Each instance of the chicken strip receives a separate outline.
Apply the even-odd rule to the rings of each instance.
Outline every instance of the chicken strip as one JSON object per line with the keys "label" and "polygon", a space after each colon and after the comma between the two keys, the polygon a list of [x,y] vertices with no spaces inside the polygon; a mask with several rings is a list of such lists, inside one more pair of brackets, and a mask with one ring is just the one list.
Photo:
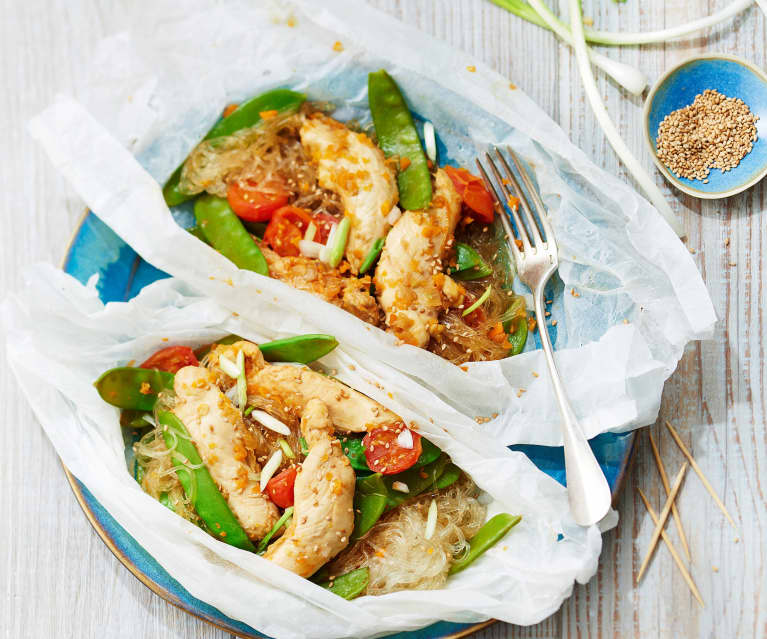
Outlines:
{"label": "chicken strip", "polygon": [[[231,345],[219,345],[211,351],[209,358],[211,365],[217,366],[219,356],[224,355],[232,361],[236,360],[238,350],[244,351],[248,395],[268,398],[277,404],[288,408],[302,416],[307,404],[312,398],[321,398],[326,405],[332,421],[337,429],[352,432],[365,432],[376,427],[402,421],[398,416],[370,398],[332,378],[304,366],[282,365],[272,365],[265,362],[261,353],[256,345],[243,340]],[[221,379],[222,384],[233,385],[234,379]]]}
{"label": "chicken strip", "polygon": [[453,233],[460,215],[461,199],[447,173],[439,169],[435,176],[435,195],[428,209],[419,211],[406,211],[388,234],[375,274],[374,281],[379,301],[385,313],[388,330],[406,343],[421,347],[426,347],[432,333],[438,329],[438,315],[443,309],[460,303],[464,293],[463,288],[443,273],[442,259],[453,238]]}
{"label": "chicken strip", "polygon": [[380,312],[375,298],[369,292],[371,280],[369,276],[360,278],[343,276],[340,271],[329,266],[318,260],[305,257],[283,257],[262,245],[262,251],[268,263],[270,276],[286,283],[293,287],[316,295],[356,316],[367,323],[378,325]]}
{"label": "chicken strip", "polygon": [[308,151],[318,168],[318,181],[320,186],[338,194],[345,210],[345,215],[350,218],[351,226],[345,255],[354,274],[358,273],[361,264],[375,241],[385,236],[390,227],[387,217],[399,198],[394,171],[386,162],[383,153],[365,134],[353,132],[342,124],[324,115],[318,113],[308,116],[300,131],[301,143]]}
{"label": "chicken strip", "polygon": [[311,399],[306,403],[302,416],[301,431],[309,446],[309,452],[294,483],[294,511],[291,523],[283,536],[269,547],[264,557],[303,577],[308,577],[347,546],[354,526],[353,500],[355,489],[355,474],[348,459],[342,452],[340,442],[333,435],[334,430],[327,407],[320,399]]}
{"label": "chicken strip", "polygon": [[210,473],[245,532],[254,541],[262,538],[270,531],[280,515],[276,506],[260,492],[258,477],[259,465],[255,458],[266,453],[265,442],[246,427],[240,413],[217,387],[215,376],[203,367],[186,366],[175,374],[174,387],[177,399],[173,411],[184,424]]}

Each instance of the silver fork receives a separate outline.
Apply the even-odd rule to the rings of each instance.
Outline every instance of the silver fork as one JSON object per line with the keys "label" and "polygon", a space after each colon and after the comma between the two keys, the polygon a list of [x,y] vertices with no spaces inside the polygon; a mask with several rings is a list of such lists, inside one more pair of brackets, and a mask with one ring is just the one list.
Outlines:
{"label": "silver fork", "polygon": [[[558,253],[553,231],[548,221],[543,203],[516,154],[508,147],[508,152],[529,194],[537,214],[537,219],[516,177],[502,154],[496,147],[495,152],[506,177],[502,176],[490,154],[486,153],[486,160],[504,196],[518,232],[514,233],[496,189],[478,158],[476,162],[485,183],[495,200],[495,210],[499,214],[520,279],[532,290],[536,316],[544,352],[555,393],[563,419],[562,425],[568,494],[571,511],[576,522],[584,526],[596,523],[606,515],[610,507],[611,497],[609,486],[568,401],[556,364],[545,320],[543,289],[558,267]],[[522,212],[510,202],[514,196],[520,200]],[[523,249],[518,248],[515,238],[521,242]],[[508,189],[511,184],[514,194]]]}

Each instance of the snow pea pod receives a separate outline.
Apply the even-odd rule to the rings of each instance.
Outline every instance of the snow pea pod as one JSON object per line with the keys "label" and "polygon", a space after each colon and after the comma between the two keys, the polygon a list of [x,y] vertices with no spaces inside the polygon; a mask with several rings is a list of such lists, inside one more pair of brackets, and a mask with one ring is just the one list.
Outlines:
{"label": "snow pea pod", "polygon": [[99,377],[94,384],[99,394],[104,401],[119,408],[149,411],[153,410],[158,393],[162,390],[173,388],[174,375],[163,371],[130,367],[119,367],[108,370]]}
{"label": "snow pea pod", "polygon": [[190,233],[196,237],[200,240],[206,243],[209,243],[203,231],[200,227],[195,225],[195,226],[185,229]]}
{"label": "snow pea pod", "polygon": [[380,472],[366,477],[361,477],[356,480],[354,503],[355,522],[351,540],[359,539],[366,534],[378,520],[386,508],[389,492]]}
{"label": "snow pea pod", "polygon": [[[406,210],[416,210],[426,208],[431,201],[432,195],[431,177],[423,148],[410,111],[398,86],[384,69],[368,74],[368,94],[369,104],[379,144],[386,157],[396,156],[400,158],[402,168],[397,175],[400,207]],[[404,164],[403,160],[408,160],[409,164]]]}
{"label": "snow pea pod", "polygon": [[517,355],[523,351],[528,335],[528,325],[525,318],[519,318],[517,321],[517,325],[514,330],[514,331],[508,334],[508,340],[512,347],[510,355]]}
{"label": "snow pea pod", "polygon": [[178,478],[187,497],[191,502],[198,515],[212,533],[220,540],[228,544],[255,553],[255,548],[228,505],[203,462],[182,421],[171,411],[159,411],[156,418],[163,427],[163,437],[168,448],[173,450],[171,456]]}
{"label": "snow pea pod", "polygon": [[441,451],[438,447],[424,437],[421,437],[422,452],[415,464],[415,467],[419,467],[427,465],[435,461],[440,455]]}
{"label": "snow pea pod", "polygon": [[342,450],[351,463],[352,468],[361,471],[370,471],[364,453],[365,449],[361,438],[348,436],[345,441],[342,441]]}
{"label": "snow pea pod", "polygon": [[369,582],[369,568],[363,567],[346,573],[337,577],[332,581],[323,582],[318,585],[348,600],[353,599],[362,594],[367,587]]}
{"label": "snow pea pod", "polygon": [[461,243],[456,243],[456,266],[450,273],[451,277],[456,280],[464,281],[478,279],[492,274],[492,268],[485,262],[477,251],[468,245]]}
{"label": "snow pea pod", "polygon": [[[436,484],[438,480],[442,475],[449,461],[449,457],[442,453],[435,461],[422,467],[413,467],[401,473],[386,476],[383,480],[388,492],[386,507],[386,511],[391,510],[399,505],[425,491]],[[410,490],[407,494],[393,489],[392,485],[395,481],[401,482],[407,485]]]}
{"label": "snow pea pod", "polygon": [[454,464],[450,463],[435,483],[434,488],[436,490],[440,490],[446,488],[454,483],[459,479],[462,472],[459,467]]}
{"label": "snow pea pod", "polygon": [[464,569],[495,544],[508,533],[508,531],[521,521],[521,516],[514,516],[507,513],[499,513],[486,522],[469,542],[469,550],[464,557],[453,562],[448,574],[452,575]]}
{"label": "snow pea pod", "polygon": [[258,345],[265,359],[271,362],[295,362],[306,364],[316,360],[327,354],[337,347],[338,343],[334,336],[322,334],[305,334],[272,341]]}
{"label": "snow pea pod", "polygon": [[196,200],[194,206],[194,214],[198,225],[202,230],[210,245],[240,268],[253,271],[262,275],[269,276],[267,263],[260,249],[231,208],[227,200],[213,195],[205,194]]}
{"label": "snow pea pod", "polygon": [[[280,112],[297,111],[306,99],[304,94],[285,89],[275,89],[255,97],[241,104],[228,116],[219,120],[210,130],[203,139],[207,140],[230,135],[239,130],[257,125],[262,119],[262,113],[276,111]],[[166,203],[169,207],[178,205],[196,196],[180,191],[179,184],[184,164],[182,163],[169,178],[163,188],[163,193]]]}

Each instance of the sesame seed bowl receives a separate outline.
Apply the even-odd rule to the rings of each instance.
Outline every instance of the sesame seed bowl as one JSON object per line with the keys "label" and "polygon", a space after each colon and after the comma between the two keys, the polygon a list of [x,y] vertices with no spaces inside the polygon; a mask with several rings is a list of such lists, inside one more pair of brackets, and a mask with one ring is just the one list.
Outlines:
{"label": "sesame seed bowl", "polygon": [[[650,92],[644,105],[643,120],[645,137],[655,162],[667,180],[683,192],[699,198],[716,199],[732,196],[754,185],[767,175],[767,76],[761,69],[742,59],[724,54],[709,54],[692,57],[667,71],[656,83]],[[737,117],[745,112],[744,106],[731,100],[722,105],[719,122],[724,124],[724,133],[711,131],[710,144],[717,145],[726,157],[725,166],[732,166],[723,172],[717,165],[711,166],[707,174],[700,172],[708,148],[690,151],[693,157],[683,155],[683,150],[691,150],[690,138],[674,132],[686,126],[698,132],[690,111],[678,112],[686,107],[703,109],[708,97],[703,95],[706,90],[714,90],[727,98],[739,98],[757,119],[752,125],[748,115],[738,124]],[[659,130],[664,120],[672,114],[664,129],[667,138],[659,143]],[[698,178],[688,177],[697,163]],[[734,133],[728,133],[727,125],[729,121],[735,126]],[[678,155],[669,157],[669,149],[679,149]],[[677,119],[670,133],[668,125],[673,117]],[[748,132],[755,128],[756,132],[755,142]],[[691,107],[698,96],[703,96]],[[670,163],[675,170],[670,169],[666,162]]]}

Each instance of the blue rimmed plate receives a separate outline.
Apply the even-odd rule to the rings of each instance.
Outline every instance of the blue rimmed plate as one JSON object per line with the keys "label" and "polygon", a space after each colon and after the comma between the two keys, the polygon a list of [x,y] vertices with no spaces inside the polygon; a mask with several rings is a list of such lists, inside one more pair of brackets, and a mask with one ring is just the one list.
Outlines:
{"label": "blue rimmed plate", "polygon": [[[172,604],[236,636],[251,639],[269,639],[255,629],[227,616],[208,604],[194,597],[185,589],[114,520],[82,483],[66,471],[71,487],[87,518],[109,549],[137,578],[154,592]],[[132,298],[146,285],[167,275],[142,260],[139,256],[92,213],[86,213],[74,234],[64,261],[64,270],[85,284],[93,274],[98,274],[97,290],[102,301],[124,301]],[[603,434],[591,440],[592,447],[606,476],[615,500],[621,485],[633,451],[634,432],[622,434]],[[491,620],[476,624],[440,622],[417,631],[392,635],[395,639],[456,639],[471,634],[495,621]],[[540,469],[564,484],[564,462],[561,448],[537,446],[515,446],[511,448],[525,452]]]}
{"label": "blue rimmed plate", "polygon": [[[643,121],[646,141],[656,164],[667,180],[683,192],[699,198],[714,199],[732,196],[754,185],[767,175],[767,74],[756,66],[743,59],[723,54],[710,54],[692,57],[666,72],[657,82],[649,94],[644,106]],[[741,161],[738,166],[724,173],[717,169],[711,169],[707,182],[678,177],[658,158],[656,140],[659,125],[671,112],[692,104],[696,96],[707,89],[714,89],[728,97],[740,98],[759,119],[756,124],[758,138],[752,149]]]}

